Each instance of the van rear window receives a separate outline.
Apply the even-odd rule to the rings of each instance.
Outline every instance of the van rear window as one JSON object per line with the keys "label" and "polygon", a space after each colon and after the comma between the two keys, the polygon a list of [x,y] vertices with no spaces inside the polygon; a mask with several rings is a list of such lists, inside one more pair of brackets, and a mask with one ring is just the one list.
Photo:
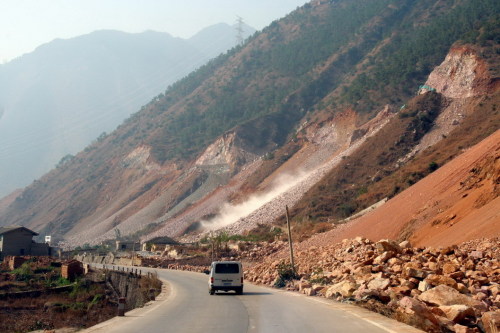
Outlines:
{"label": "van rear window", "polygon": [[220,264],[216,264],[215,271],[215,273],[224,274],[235,274],[239,273],[239,265],[235,263],[218,263]]}

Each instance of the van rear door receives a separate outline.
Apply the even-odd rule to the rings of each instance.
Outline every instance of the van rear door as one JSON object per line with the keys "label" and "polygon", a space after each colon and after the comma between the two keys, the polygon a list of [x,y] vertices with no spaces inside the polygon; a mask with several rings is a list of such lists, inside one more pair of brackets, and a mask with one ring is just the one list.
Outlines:
{"label": "van rear door", "polygon": [[242,269],[238,263],[216,263],[215,265],[213,277],[214,278],[213,285],[217,287],[222,287],[241,286],[241,277],[242,275],[240,271]]}

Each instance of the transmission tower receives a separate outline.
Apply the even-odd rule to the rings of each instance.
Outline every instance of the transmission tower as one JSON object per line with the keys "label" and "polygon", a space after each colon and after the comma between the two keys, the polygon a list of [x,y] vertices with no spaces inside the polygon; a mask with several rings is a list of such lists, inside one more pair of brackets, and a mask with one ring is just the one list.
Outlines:
{"label": "transmission tower", "polygon": [[243,36],[244,29],[243,28],[244,21],[243,21],[242,17],[238,16],[237,15],[236,27],[236,31],[237,35],[236,36],[238,44],[239,45],[243,44],[244,37]]}

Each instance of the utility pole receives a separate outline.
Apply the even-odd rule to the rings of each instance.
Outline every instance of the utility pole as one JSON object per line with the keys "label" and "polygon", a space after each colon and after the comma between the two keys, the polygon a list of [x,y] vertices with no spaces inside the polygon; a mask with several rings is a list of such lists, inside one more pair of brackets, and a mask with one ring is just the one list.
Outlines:
{"label": "utility pole", "polygon": [[238,16],[237,15],[236,27],[237,37],[236,35],[238,45],[244,44],[243,43],[243,25],[244,23],[242,17]]}
{"label": "utility pole", "polygon": [[292,269],[295,273],[294,257],[293,253],[293,249],[290,224],[289,216],[289,212],[287,204],[286,206],[286,218],[288,231],[288,235],[290,252],[290,261]]}
{"label": "utility pole", "polygon": [[210,234],[211,250],[211,259],[213,263],[214,260],[214,243],[215,241],[213,236],[213,232],[211,230]]}

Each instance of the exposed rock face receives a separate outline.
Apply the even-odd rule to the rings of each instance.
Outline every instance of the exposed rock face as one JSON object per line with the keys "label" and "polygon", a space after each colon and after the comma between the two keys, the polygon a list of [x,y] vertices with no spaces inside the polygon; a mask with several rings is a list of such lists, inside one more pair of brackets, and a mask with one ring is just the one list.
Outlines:
{"label": "exposed rock face", "polygon": [[122,161],[122,165],[124,168],[137,169],[141,169],[146,171],[155,170],[159,170],[162,168],[158,164],[151,161],[150,158],[150,153],[151,147],[145,146],[140,146],[127,155]]}
{"label": "exposed rock face", "polygon": [[[255,209],[226,227],[222,230],[231,234],[239,234],[256,227],[264,221],[274,221],[283,214],[283,207],[295,205],[307,191],[325,176],[331,170],[341,162],[343,157],[348,156],[361,146],[366,140],[382,129],[395,114],[390,107],[386,107],[374,118],[359,128],[364,134],[354,142],[349,142],[354,130],[352,125],[351,112],[341,115],[324,126],[312,140],[317,140],[314,145],[309,145],[305,147],[283,165],[282,170],[285,174],[290,173],[289,181],[285,182],[290,186],[282,191],[271,191],[272,195],[265,203],[260,205]],[[289,170],[287,163],[293,165]],[[283,186],[276,186],[282,189]],[[309,156],[304,159],[304,155]]]}
{"label": "exposed rock face", "polygon": [[[316,295],[341,300],[354,300],[361,305],[371,304],[370,308],[376,309],[397,319],[430,332],[479,332],[480,327],[495,327],[498,323],[500,303],[500,238],[469,242],[444,248],[413,248],[407,241],[401,244],[388,240],[374,243],[367,239],[360,237],[327,246],[313,246],[306,250],[298,251],[295,259],[297,272],[302,277],[300,283],[288,285],[288,289],[297,290],[308,295]],[[244,274],[247,280],[272,286],[277,277],[277,267],[283,260],[276,254],[260,252],[263,262],[253,266]],[[386,253],[391,253],[391,258],[387,260],[376,260]],[[320,286],[312,281],[321,281]],[[283,259],[287,254],[281,251]]]}
{"label": "exposed rock face", "polygon": [[486,93],[481,85],[485,83],[485,78],[489,76],[485,72],[487,67],[473,49],[466,47],[459,47],[457,48],[452,48],[441,65],[435,68],[427,80],[426,85],[434,89],[446,97],[453,98],[466,98]]}
{"label": "exposed rock face", "polygon": [[236,167],[241,166],[256,159],[259,156],[242,148],[238,143],[238,139],[235,132],[230,132],[218,138],[215,142],[208,146],[204,152],[197,160],[195,164],[199,166],[226,166],[233,171]]}
{"label": "exposed rock face", "polygon": [[433,128],[424,136],[419,144],[407,155],[406,160],[423,150],[435,144],[441,140],[460,124],[467,115],[465,111],[470,100],[475,97],[487,94],[489,89],[489,85],[492,79],[488,71],[488,66],[472,47],[463,46],[452,48],[443,62],[432,71],[424,85],[429,88],[420,90],[420,93],[425,93],[430,89],[434,89],[446,98],[446,107],[442,110],[436,119]]}

